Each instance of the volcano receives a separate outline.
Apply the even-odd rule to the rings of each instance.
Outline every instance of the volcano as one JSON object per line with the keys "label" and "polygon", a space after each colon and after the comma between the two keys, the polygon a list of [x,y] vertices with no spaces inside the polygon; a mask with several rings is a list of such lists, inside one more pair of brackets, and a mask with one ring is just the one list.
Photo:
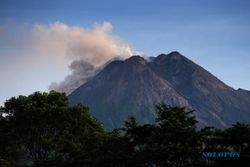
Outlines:
{"label": "volcano", "polygon": [[96,75],[72,92],[69,96],[69,102],[72,106],[77,103],[81,103],[89,107],[92,113],[98,120],[102,122],[105,128],[110,129],[121,127],[123,123],[128,117],[133,116],[142,124],[154,122],[156,115],[155,105],[160,102],[173,106],[185,107],[189,110],[195,110],[194,114],[197,118],[199,127],[208,126],[214,126],[220,128],[225,128],[236,122],[250,123],[250,91],[242,89],[235,90],[221,81],[206,70],[179,53],[180,52],[172,52],[168,54],[161,54],[156,57],[152,57],[148,59],[138,56],[133,56],[125,60],[115,60],[110,63]]}

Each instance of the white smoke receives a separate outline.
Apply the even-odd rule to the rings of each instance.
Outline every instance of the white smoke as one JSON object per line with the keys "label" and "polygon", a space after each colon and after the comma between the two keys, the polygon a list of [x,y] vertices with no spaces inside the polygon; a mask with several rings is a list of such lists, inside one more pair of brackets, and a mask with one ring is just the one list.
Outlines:
{"label": "white smoke", "polygon": [[[32,25],[26,24],[17,24],[12,22],[8,22],[0,25],[0,104],[7,98],[20,94],[29,94],[35,91],[46,91],[48,88],[69,93],[76,88],[88,80],[92,76],[96,74],[110,59],[113,59],[118,56],[123,59],[127,58],[132,55],[138,53],[134,51],[128,43],[120,39],[112,33],[112,26],[110,23],[106,22],[94,25],[93,28],[86,28],[79,26],[73,26],[58,22],[49,25],[39,24]],[[52,83],[52,81],[56,81],[58,83]]]}
{"label": "white smoke", "polygon": [[82,60],[76,61],[78,60],[74,61],[73,61],[71,65],[69,67],[72,72],[71,73],[71,74],[65,77],[64,81],[60,82],[61,83],[52,82],[50,86],[50,89],[68,93],[72,92],[73,90],[85,82],[89,78],[93,76],[97,71],[97,69],[92,65]]}
{"label": "white smoke", "polygon": [[[70,26],[60,22],[57,22],[49,25],[37,24],[31,26],[26,24],[22,25],[1,25],[0,28],[0,75],[3,82],[10,83],[12,88],[19,89],[15,91],[22,93],[22,90],[30,88],[28,85],[32,85],[33,90],[38,90],[45,85],[49,85],[49,89],[69,93],[76,88],[85,82],[99,71],[108,61],[117,57],[124,59],[136,54],[141,54],[133,50],[130,45],[119,38],[112,33],[112,25],[108,21],[101,24],[95,24],[93,28],[86,28],[78,26]],[[20,86],[20,80],[17,88],[16,83],[17,78],[21,78],[22,86]],[[61,79],[62,81],[57,83],[53,82],[53,77],[55,82]]]}
{"label": "white smoke", "polygon": [[72,62],[70,66],[71,74],[65,77],[64,81],[57,83],[53,83],[48,87],[51,89],[64,92],[69,93],[81,85],[98,72],[99,69],[108,61],[116,57],[119,57],[124,59],[139,53],[132,50],[130,45],[112,34],[112,26],[109,22],[105,22],[101,25],[96,24],[94,28],[89,30],[81,27],[70,27],[66,25],[61,23],[57,23],[49,26],[44,26],[38,25],[37,28],[40,34],[45,34],[51,37],[55,37],[59,41],[64,40],[63,45],[61,45],[64,49],[65,54]]}

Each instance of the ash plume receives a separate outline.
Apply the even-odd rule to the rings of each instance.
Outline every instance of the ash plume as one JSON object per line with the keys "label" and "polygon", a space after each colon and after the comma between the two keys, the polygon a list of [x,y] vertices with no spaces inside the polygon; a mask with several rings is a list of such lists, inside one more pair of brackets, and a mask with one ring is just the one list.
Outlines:
{"label": "ash plume", "polygon": [[[122,40],[112,33],[112,25],[108,21],[101,24],[96,24],[91,28],[86,28],[79,26],[72,26],[59,22],[47,25],[42,24],[28,25],[23,25],[19,26],[14,25],[8,26],[9,25],[0,26],[0,53],[2,61],[7,62],[14,62],[10,65],[2,64],[0,73],[0,75],[4,77],[3,80],[9,80],[9,76],[25,76],[28,83],[29,79],[31,83],[35,79],[31,79],[39,77],[36,84],[49,85],[49,89],[67,93],[68,94],[73,90],[85,82],[99,71],[108,61],[118,57],[121,59],[125,59],[136,54],[140,54],[132,49],[129,43]],[[1,71],[7,71],[8,75],[5,73]],[[41,75],[36,75],[38,73]]]}
{"label": "ash plume", "polygon": [[70,28],[68,27],[66,28],[69,35],[71,39],[68,44],[67,52],[66,53],[68,58],[72,59],[72,62],[69,68],[72,73],[65,77],[64,81],[57,83],[53,82],[49,87],[50,90],[54,90],[62,92],[71,93],[75,89],[84,83],[90,78],[96,74],[105,64],[105,63],[114,58],[118,57],[122,59],[127,58],[138,53],[131,49],[130,45],[112,34],[112,26],[109,22],[105,22],[101,25],[95,25],[94,29],[88,30],[77,27]]}
{"label": "ash plume", "polygon": [[88,80],[88,79],[96,74],[98,70],[93,65],[88,63],[83,60],[78,60],[74,61],[73,61],[71,65],[69,67],[70,70],[72,71],[71,74],[65,77],[64,81],[60,82],[61,83],[52,82],[50,86],[50,89],[68,93],[72,92],[75,88],[79,86]]}

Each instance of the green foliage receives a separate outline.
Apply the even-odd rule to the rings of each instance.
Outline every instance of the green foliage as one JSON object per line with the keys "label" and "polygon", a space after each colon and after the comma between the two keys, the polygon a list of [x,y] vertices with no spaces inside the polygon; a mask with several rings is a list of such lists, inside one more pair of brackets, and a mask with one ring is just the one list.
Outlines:
{"label": "green foliage", "polygon": [[[1,153],[7,153],[11,155],[2,155],[4,160],[22,165],[31,166],[49,166],[53,164],[57,164],[57,166],[68,164],[67,166],[85,164],[90,163],[94,157],[95,147],[105,133],[99,122],[93,117],[89,113],[87,108],[79,104],[70,108],[68,105],[67,98],[65,94],[52,91],[49,93],[44,93],[36,92],[29,96],[20,96],[17,98],[12,98],[5,103],[5,107],[2,108],[2,112],[7,116],[1,118],[1,137],[1,144],[5,145],[1,148]],[[12,159],[13,155],[15,155],[14,161]]]}
{"label": "green foliage", "polygon": [[208,162],[214,166],[230,166],[228,167],[235,166],[250,166],[250,161],[249,163],[250,155],[250,129],[249,125],[236,122],[238,123],[234,124],[233,124],[231,128],[226,129],[222,130],[223,129],[218,129],[211,127],[207,127],[202,129],[197,133],[200,133],[200,139],[203,144],[203,151],[210,151],[214,152],[225,151],[235,151],[240,152],[240,157],[236,158],[218,158],[208,159]]}
{"label": "green foliage", "polygon": [[[131,166],[135,167],[150,166],[164,167],[213,166],[237,166],[250,165],[248,160],[250,156],[250,129],[249,125],[237,123],[230,128],[222,130],[211,127],[206,127],[199,130],[196,127],[196,121],[192,111],[188,111],[184,108],[177,107],[173,107],[160,103],[156,106],[158,115],[154,124],[139,124],[135,118],[131,117],[124,123],[124,127],[109,132],[105,131],[101,125],[89,112],[88,108],[79,104],[74,106],[69,106],[66,95],[62,93],[52,91],[48,93],[36,92],[28,96],[24,96],[14,97],[6,101],[5,106],[0,108],[0,167],[71,167],[100,166],[104,167],[117,166],[121,167]],[[205,158],[200,154],[204,151],[240,151],[241,157],[237,159],[212,159]]]}
{"label": "green foliage", "polygon": [[130,118],[129,120],[125,122],[125,127],[123,130],[123,139],[127,141],[127,148],[130,148],[131,152],[130,154],[131,156],[130,158],[134,160],[134,166],[186,166],[192,164],[193,157],[198,157],[198,153],[197,149],[200,148],[200,144],[198,141],[198,136],[196,133],[195,126],[196,122],[193,116],[191,116],[191,112],[186,112],[184,108],[173,107],[167,106],[162,103],[157,105],[158,112],[158,116],[156,120],[156,124],[152,125],[147,124],[145,125],[139,125],[134,118]]}
{"label": "green foliage", "polygon": [[185,129],[188,128],[194,128],[197,122],[194,116],[192,116],[190,115],[194,112],[192,111],[187,112],[186,113],[185,108],[175,107],[168,106],[163,103],[159,103],[156,107],[158,110],[158,116],[155,122],[159,124],[159,126],[170,129],[177,128]]}

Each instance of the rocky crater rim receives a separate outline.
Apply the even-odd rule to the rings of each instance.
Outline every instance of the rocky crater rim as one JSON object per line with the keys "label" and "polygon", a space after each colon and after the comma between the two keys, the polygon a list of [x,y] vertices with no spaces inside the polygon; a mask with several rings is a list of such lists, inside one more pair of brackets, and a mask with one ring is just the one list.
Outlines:
{"label": "rocky crater rim", "polygon": [[141,62],[139,61],[143,62],[144,61],[148,62],[153,61],[156,59],[167,58],[171,58],[180,59],[181,57],[185,57],[177,51],[173,51],[167,54],[165,53],[162,53],[157,56],[147,56],[147,57],[140,55],[134,55],[124,60],[120,60],[118,59],[113,61],[126,61],[124,62],[134,61]]}
{"label": "rocky crater rim", "polygon": [[149,63],[154,62],[158,64],[160,63],[160,64],[164,63],[163,64],[169,61],[175,61],[179,62],[180,61],[184,61],[190,64],[189,59],[187,58],[177,51],[173,51],[167,54],[163,53],[162,53],[157,56],[150,56],[134,55],[124,60],[118,58],[118,59],[111,60],[110,63],[106,63],[109,64],[116,64],[120,63],[131,64],[138,64],[145,65]]}

